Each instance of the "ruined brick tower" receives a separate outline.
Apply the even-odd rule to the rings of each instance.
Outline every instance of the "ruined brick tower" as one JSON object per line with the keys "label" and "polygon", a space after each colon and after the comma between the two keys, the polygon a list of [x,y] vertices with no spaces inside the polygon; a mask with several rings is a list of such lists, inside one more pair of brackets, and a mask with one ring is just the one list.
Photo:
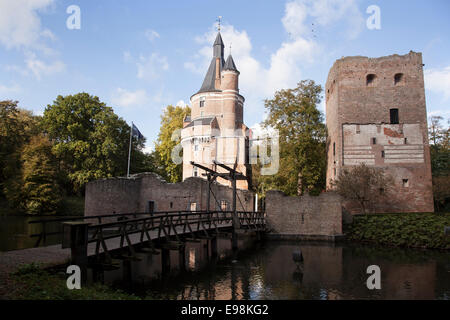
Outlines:
{"label": "ruined brick tower", "polygon": [[[331,187],[330,182],[337,177],[342,168],[364,163],[368,165],[382,168],[395,179],[395,192],[391,192],[385,201],[376,204],[371,210],[375,212],[427,212],[434,211],[432,188],[430,157],[427,130],[427,120],[424,85],[422,55],[411,51],[409,54],[372,58],[358,56],[354,57],[345,57],[336,61],[330,70],[326,85],[326,121],[328,130],[327,171],[327,188]],[[348,202],[345,207],[351,212],[356,212],[357,208]]]}
{"label": "ruined brick tower", "polygon": [[[194,161],[206,167],[222,172],[227,172],[220,167],[215,168],[213,160],[232,167],[237,160],[237,170],[245,175],[250,176],[248,164],[248,128],[243,122],[243,113],[244,97],[239,94],[238,78],[240,74],[236,67],[231,54],[224,61],[224,45],[219,31],[213,45],[213,56],[200,90],[190,97],[191,107],[191,116],[185,119],[181,135],[183,150],[183,179],[194,176],[202,177],[202,170],[192,166],[189,162]],[[237,188],[248,189],[249,181],[237,180]],[[219,178],[218,182],[229,186],[229,181]]]}

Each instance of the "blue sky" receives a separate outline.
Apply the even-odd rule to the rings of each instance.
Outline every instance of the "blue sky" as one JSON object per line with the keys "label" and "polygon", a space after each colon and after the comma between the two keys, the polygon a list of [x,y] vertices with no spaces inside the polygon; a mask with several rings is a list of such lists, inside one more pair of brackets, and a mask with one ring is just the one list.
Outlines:
{"label": "blue sky", "polygon": [[[411,50],[423,53],[428,114],[450,117],[450,36],[450,1],[315,0],[196,1],[100,0],[69,1],[61,0],[0,0],[0,99],[17,99],[21,107],[32,110],[38,115],[59,95],[72,94],[83,91],[97,96],[128,122],[133,121],[148,139],[147,148],[151,149],[159,131],[161,113],[168,104],[185,104],[200,87],[212,53],[212,45],[216,32],[216,17],[222,16],[222,34],[228,55],[229,45],[240,74],[240,93],[246,98],[244,120],[249,127],[264,119],[263,99],[272,96],[275,90],[295,86],[301,79],[312,79],[323,85],[334,61],[343,56],[361,55],[375,57],[393,54],[406,54]],[[80,7],[81,29],[67,29],[66,21],[70,15],[66,10],[71,4]],[[366,21],[372,15],[365,10],[373,4],[380,8],[380,29],[368,29]]]}

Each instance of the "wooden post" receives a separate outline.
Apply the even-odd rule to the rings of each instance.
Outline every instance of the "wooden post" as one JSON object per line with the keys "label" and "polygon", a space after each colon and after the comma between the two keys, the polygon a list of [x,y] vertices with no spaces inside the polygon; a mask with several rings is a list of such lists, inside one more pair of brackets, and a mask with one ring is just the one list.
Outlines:
{"label": "wooden post", "polygon": [[87,251],[88,247],[88,227],[91,223],[81,222],[63,222],[63,235],[62,248],[71,248],[71,264],[76,265],[80,268],[81,272],[81,280],[82,284],[86,283],[87,277],[88,253]]}
{"label": "wooden post", "polygon": [[184,245],[179,247],[179,263],[180,271],[185,271],[186,269],[186,259],[185,248],[186,248]]}
{"label": "wooden post", "polygon": [[237,232],[236,232],[239,225],[238,216],[237,218],[236,201],[236,192],[237,194],[236,185],[236,178],[234,173],[232,173],[232,181],[233,197],[232,202],[233,200],[232,207],[233,205],[232,232],[232,250],[238,250]]}
{"label": "wooden post", "polygon": [[165,248],[161,248],[161,257],[162,269],[162,273],[165,274],[170,272],[170,249]]}
{"label": "wooden post", "polygon": [[217,236],[216,236],[212,238],[211,239],[211,257],[213,258],[217,257],[218,252],[217,241]]}

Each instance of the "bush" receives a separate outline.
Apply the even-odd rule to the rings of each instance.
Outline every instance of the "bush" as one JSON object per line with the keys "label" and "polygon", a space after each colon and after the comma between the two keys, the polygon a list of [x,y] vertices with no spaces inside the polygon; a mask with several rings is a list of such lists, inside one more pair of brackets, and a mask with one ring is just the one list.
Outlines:
{"label": "bush", "polygon": [[444,226],[450,226],[450,213],[441,214],[429,213],[399,213],[397,214],[381,214],[354,216],[353,221],[347,232],[347,239],[355,241],[370,242],[385,245],[405,247],[444,249],[450,249],[450,237],[444,235]]}

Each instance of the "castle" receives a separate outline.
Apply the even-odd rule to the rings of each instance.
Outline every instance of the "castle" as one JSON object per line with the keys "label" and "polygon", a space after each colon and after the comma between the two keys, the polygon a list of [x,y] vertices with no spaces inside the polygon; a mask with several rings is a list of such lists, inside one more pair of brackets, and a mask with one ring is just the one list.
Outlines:
{"label": "castle", "polygon": [[[243,122],[243,108],[245,99],[239,92],[238,78],[240,74],[236,67],[231,54],[224,61],[224,44],[219,30],[213,45],[213,56],[200,90],[190,97],[191,115],[185,118],[181,135],[181,142],[183,149],[183,180],[192,177],[203,177],[203,170],[192,165],[191,161],[219,172],[227,172],[220,167],[214,165],[213,160],[231,167],[237,163],[236,170],[247,176],[250,176],[249,155],[249,129]],[[248,189],[250,180],[238,180],[237,189]],[[228,186],[231,182],[218,177],[218,182]]]}
{"label": "castle", "polygon": [[[327,169],[327,188],[331,188],[331,181],[337,178],[341,169],[363,163],[381,168],[395,180],[395,189],[386,200],[376,204],[372,209],[373,212],[434,212],[430,156],[427,132],[427,120],[423,73],[422,54],[411,52],[403,56],[395,55],[377,58],[357,57],[346,57],[336,61],[329,72],[326,84],[326,121],[328,130]],[[351,212],[357,212],[357,208],[350,203],[343,204]]]}

